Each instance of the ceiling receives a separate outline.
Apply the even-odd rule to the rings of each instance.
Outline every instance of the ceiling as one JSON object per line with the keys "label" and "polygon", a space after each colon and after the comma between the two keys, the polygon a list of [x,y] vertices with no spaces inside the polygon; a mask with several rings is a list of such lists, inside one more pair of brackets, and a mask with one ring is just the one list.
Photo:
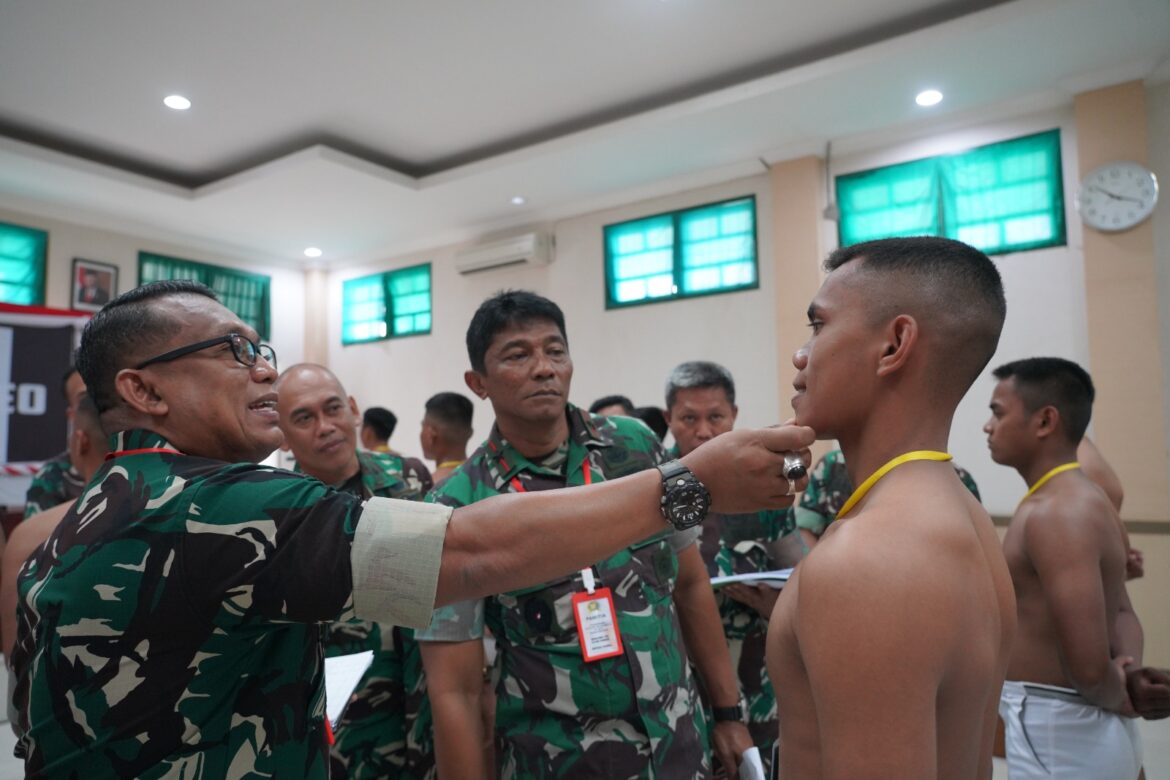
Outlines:
{"label": "ceiling", "polygon": [[[759,171],[765,164],[888,133],[1066,104],[1077,91],[1136,78],[1170,79],[1170,3],[1165,0],[625,0],[357,0],[339,4],[290,0],[109,0],[0,0],[0,205],[270,262],[305,265],[304,247],[320,246],[326,266],[360,263]],[[927,86],[943,90],[947,99],[931,110],[915,106],[912,96]],[[175,113],[160,102],[172,92],[191,98],[192,109]]]}

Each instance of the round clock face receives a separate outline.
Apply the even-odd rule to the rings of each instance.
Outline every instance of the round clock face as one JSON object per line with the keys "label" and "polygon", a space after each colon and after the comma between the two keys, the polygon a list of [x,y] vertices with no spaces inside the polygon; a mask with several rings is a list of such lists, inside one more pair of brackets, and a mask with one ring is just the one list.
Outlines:
{"label": "round clock face", "polygon": [[1102,231],[1114,232],[1128,229],[1140,223],[1152,213],[1158,198],[1158,185],[1155,175],[1141,164],[1130,162],[1117,162],[1102,166],[1092,171],[1083,178],[1077,199],[1078,210],[1082,219],[1087,225]]}

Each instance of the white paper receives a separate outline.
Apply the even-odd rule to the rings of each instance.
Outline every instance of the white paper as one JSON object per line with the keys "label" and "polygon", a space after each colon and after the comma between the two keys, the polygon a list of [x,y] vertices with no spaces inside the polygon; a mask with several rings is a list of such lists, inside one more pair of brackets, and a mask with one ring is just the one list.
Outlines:
{"label": "white paper", "polygon": [[734,575],[719,576],[711,578],[711,584],[713,588],[718,588],[724,585],[737,582],[752,585],[756,584],[771,587],[778,590],[782,588],[793,572],[792,568]]}
{"label": "white paper", "polygon": [[766,780],[763,764],[758,747],[753,746],[744,752],[739,763],[738,771],[740,780]]}
{"label": "white paper", "polygon": [[372,663],[373,651],[366,651],[358,653],[326,658],[325,664],[326,712],[331,724],[336,725],[341,713],[362,676]]}

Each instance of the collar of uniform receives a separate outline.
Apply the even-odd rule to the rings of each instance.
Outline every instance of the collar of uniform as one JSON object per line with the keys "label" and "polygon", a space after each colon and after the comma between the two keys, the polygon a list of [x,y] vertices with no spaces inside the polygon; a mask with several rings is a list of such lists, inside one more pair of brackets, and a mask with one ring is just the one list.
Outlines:
{"label": "collar of uniform", "polygon": [[403,470],[402,459],[387,452],[369,452],[358,450],[357,453],[364,491],[368,494],[375,494],[379,491],[395,486],[401,486],[405,487],[406,483],[402,476]]}
{"label": "collar of uniform", "polygon": [[666,450],[665,453],[667,459],[672,460],[680,458],[681,456],[678,444],[676,443]]}
{"label": "collar of uniform", "polygon": [[[599,447],[607,447],[614,443],[608,428],[613,426],[603,417],[593,415],[571,404],[566,404],[566,413],[570,429],[569,440],[571,444],[565,474],[571,474],[580,469],[586,453]],[[496,490],[502,490],[504,485],[521,472],[549,474],[554,473],[535,464],[516,450],[503,436],[497,425],[493,424],[491,433],[484,446],[485,454],[489,461],[489,469],[495,478]]]}
{"label": "collar of uniform", "polygon": [[117,432],[108,438],[109,452],[122,452],[145,449],[168,449],[179,451],[179,449],[155,432],[144,429],[132,429]]}

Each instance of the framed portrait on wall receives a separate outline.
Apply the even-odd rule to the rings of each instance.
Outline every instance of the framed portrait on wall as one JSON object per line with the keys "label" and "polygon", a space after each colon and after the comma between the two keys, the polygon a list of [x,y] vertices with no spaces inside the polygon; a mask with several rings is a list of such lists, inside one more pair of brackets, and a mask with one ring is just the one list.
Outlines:
{"label": "framed portrait on wall", "polygon": [[116,265],[78,258],[74,258],[73,263],[71,308],[75,310],[96,312],[117,295],[118,268]]}

